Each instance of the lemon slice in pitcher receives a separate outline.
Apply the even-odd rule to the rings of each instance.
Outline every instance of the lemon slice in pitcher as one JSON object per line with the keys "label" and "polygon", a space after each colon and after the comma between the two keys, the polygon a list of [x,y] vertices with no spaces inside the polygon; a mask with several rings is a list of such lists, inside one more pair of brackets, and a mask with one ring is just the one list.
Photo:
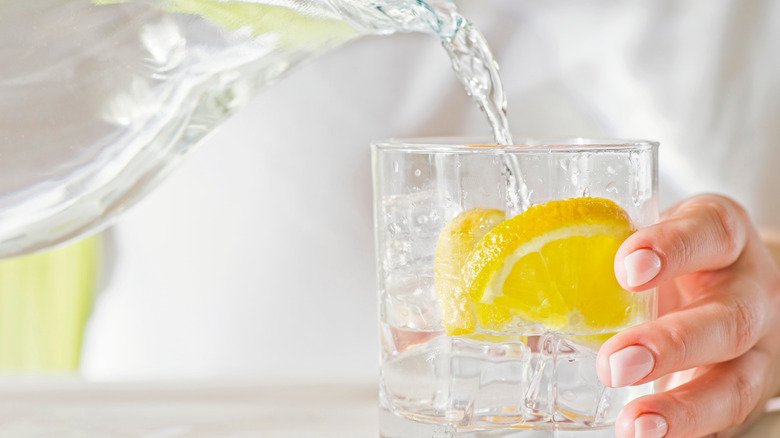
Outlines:
{"label": "lemon slice in pitcher", "polygon": [[[474,246],[463,267],[464,282],[469,285],[469,300],[477,305],[477,325],[499,332],[512,331],[508,324],[517,317],[526,322],[542,323],[547,329],[565,332],[596,333],[619,329],[628,322],[633,302],[632,294],[621,288],[614,275],[614,258],[619,246],[634,230],[626,212],[614,202],[598,198],[572,198],[531,207],[523,213],[503,222],[484,235]],[[486,313],[480,311],[485,305],[494,310]]]}

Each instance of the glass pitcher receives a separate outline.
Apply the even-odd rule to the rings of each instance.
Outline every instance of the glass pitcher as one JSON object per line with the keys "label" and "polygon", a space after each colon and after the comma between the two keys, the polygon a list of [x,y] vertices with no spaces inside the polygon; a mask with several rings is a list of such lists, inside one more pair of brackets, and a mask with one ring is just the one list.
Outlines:
{"label": "glass pitcher", "polygon": [[162,180],[201,139],[262,89],[277,80],[290,69],[361,35],[416,31],[436,34],[444,40],[452,37],[463,22],[450,0],[166,0],[162,1],[142,0],[0,0],[0,103],[0,258],[49,248],[98,231]]}

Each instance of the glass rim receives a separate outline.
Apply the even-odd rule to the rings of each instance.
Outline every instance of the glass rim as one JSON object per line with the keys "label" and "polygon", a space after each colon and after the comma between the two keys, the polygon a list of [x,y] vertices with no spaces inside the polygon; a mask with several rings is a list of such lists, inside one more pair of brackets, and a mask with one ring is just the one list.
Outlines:
{"label": "glass rim", "polygon": [[626,152],[658,149],[659,142],[651,140],[584,137],[531,137],[515,140],[514,145],[497,145],[493,139],[486,137],[428,137],[394,138],[372,141],[370,146],[377,151],[397,151],[431,153],[530,153],[536,152],[553,153],[592,152]]}

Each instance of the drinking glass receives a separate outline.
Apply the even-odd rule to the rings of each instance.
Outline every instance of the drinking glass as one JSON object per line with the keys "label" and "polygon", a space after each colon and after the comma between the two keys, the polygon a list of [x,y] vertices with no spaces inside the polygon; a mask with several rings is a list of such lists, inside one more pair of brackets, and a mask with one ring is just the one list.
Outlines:
{"label": "drinking glass", "polygon": [[[380,402],[380,434],[384,437],[577,437],[614,436],[614,421],[621,408],[630,400],[652,392],[652,383],[624,388],[606,388],[596,377],[596,357],[599,346],[617,331],[656,318],[656,291],[631,294],[618,286],[613,267],[615,250],[629,233],[657,222],[657,143],[648,141],[591,139],[529,139],[512,146],[486,145],[487,141],[460,137],[377,141],[372,144],[375,209],[375,227],[381,348]],[[546,280],[533,293],[512,291],[515,284],[532,284],[539,272],[514,272],[529,253],[542,254]],[[478,283],[486,271],[494,272],[488,283]],[[509,256],[499,251],[517,247]]]}

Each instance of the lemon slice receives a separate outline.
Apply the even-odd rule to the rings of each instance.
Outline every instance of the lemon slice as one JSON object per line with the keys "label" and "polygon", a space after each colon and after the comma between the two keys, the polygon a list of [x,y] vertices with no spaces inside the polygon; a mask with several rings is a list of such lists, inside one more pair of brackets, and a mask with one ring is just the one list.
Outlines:
{"label": "lemon slice", "polygon": [[614,202],[599,198],[572,198],[531,207],[521,214],[503,222],[484,235],[474,246],[463,266],[463,282],[468,285],[468,300],[476,304],[476,325],[500,333],[512,332],[512,322],[521,326],[527,322],[542,323],[547,329],[572,333],[604,333],[624,327],[630,318],[635,295],[622,289],[617,282],[613,268],[614,258],[619,246],[634,230],[626,212]]}
{"label": "lemon slice", "polygon": [[[463,270],[467,259],[476,244],[491,230],[497,225],[505,220],[505,213],[499,210],[478,208],[466,211],[457,216],[446,225],[440,234],[437,245],[434,270],[436,287],[442,314],[443,324],[448,335],[460,335],[472,333],[475,327],[474,303],[469,299],[468,288],[464,281]],[[487,314],[489,310],[482,311]]]}

